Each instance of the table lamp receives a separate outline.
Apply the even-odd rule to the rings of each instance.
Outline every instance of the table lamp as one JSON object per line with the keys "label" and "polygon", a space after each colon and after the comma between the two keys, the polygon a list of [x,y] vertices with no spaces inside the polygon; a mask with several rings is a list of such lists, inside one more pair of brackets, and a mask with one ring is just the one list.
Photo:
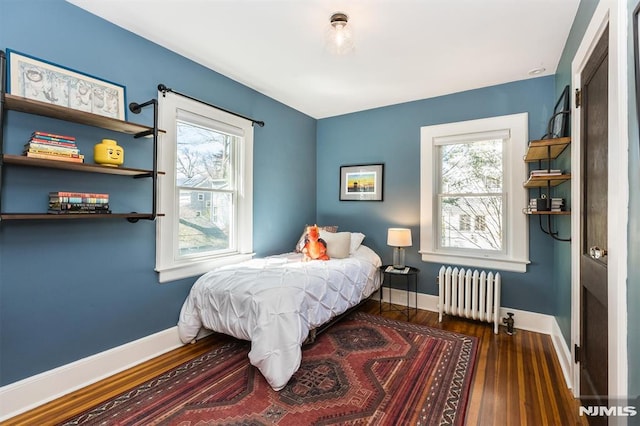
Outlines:
{"label": "table lamp", "polygon": [[407,228],[389,228],[388,231],[387,245],[394,247],[393,256],[393,267],[397,269],[405,269],[405,251],[404,247],[408,247],[412,245],[411,230]]}

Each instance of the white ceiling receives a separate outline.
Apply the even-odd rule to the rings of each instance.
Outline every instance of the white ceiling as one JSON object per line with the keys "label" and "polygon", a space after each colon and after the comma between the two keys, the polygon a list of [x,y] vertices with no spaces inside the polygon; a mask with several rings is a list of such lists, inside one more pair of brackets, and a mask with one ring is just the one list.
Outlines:
{"label": "white ceiling", "polygon": [[[547,70],[538,76],[554,74],[579,4],[579,0],[66,0],[71,3],[313,117],[321,118],[530,78],[529,71],[540,66]],[[347,56],[333,56],[323,48],[330,16],[338,11],[348,14],[355,41],[355,51]]]}

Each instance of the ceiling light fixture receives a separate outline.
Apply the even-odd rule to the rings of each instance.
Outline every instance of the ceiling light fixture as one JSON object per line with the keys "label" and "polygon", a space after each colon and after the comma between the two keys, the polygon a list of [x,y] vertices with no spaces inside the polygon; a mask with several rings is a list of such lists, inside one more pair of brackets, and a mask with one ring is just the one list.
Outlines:
{"label": "ceiling light fixture", "polygon": [[546,71],[546,68],[542,67],[538,67],[530,70],[528,73],[531,76],[536,76],[541,74]]}
{"label": "ceiling light fixture", "polygon": [[347,26],[348,22],[348,17],[345,13],[337,12],[332,15],[330,19],[330,27],[327,36],[327,48],[332,54],[343,55],[352,52],[354,48],[353,35],[350,27]]}

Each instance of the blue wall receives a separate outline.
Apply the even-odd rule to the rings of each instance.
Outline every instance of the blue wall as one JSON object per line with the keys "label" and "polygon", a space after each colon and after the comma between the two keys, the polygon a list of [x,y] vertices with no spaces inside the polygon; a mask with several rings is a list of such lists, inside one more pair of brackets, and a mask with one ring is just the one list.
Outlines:
{"label": "blue wall", "polygon": [[[131,224],[123,220],[89,221],[66,222],[3,222],[0,226],[0,386],[175,326],[182,303],[194,279],[159,285],[155,271],[155,223],[147,221]],[[9,48],[127,86],[127,101],[143,102],[157,96],[156,87],[160,83],[233,111],[265,121],[265,128],[255,127],[254,164],[254,249],[259,256],[291,250],[305,223],[314,222],[316,213],[315,195],[316,120],[109,23],[61,0],[1,0],[0,49]],[[3,211],[45,211],[48,191],[62,190],[110,193],[114,211],[149,211],[150,182],[120,177],[9,167],[4,173]],[[125,166],[149,168],[151,164],[151,144],[125,135],[10,111],[7,115],[5,134],[5,152],[18,155],[33,129],[76,135],[82,152],[90,154],[95,143],[104,137],[116,138],[125,149]],[[150,114],[146,113],[139,117],[129,113],[128,120],[151,125]]]}
{"label": "blue wall", "polygon": [[[422,262],[419,256],[420,180],[420,127],[430,125],[525,112],[529,114],[529,139],[538,139],[545,133],[547,121],[551,114],[555,101],[553,77],[543,77],[371,110],[319,120],[317,143],[317,207],[319,224],[337,224],[342,229],[366,233],[365,243],[380,253],[388,264],[391,260],[391,249],[386,246],[386,230],[390,227],[399,226],[412,228],[414,245],[407,253],[407,263],[421,269],[419,288],[420,293],[437,294],[436,277],[440,265]],[[554,315],[556,309],[554,296],[557,292],[552,280],[553,250],[552,240],[540,231],[537,219],[532,218],[530,224],[530,263],[525,274],[503,272],[503,306]],[[339,201],[339,169],[341,165],[385,163],[384,202]],[[510,206],[519,210],[526,206]]]}

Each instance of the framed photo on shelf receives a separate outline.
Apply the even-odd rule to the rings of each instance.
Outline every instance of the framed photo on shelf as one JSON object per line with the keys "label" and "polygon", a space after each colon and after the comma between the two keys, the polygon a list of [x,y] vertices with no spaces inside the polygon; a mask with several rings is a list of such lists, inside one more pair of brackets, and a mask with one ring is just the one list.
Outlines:
{"label": "framed photo on shelf", "polygon": [[384,164],[366,164],[364,165],[349,165],[340,167],[340,201],[383,201],[383,180]]}
{"label": "framed photo on shelf", "polygon": [[570,109],[569,86],[568,84],[564,89],[554,108],[554,111],[551,119],[549,123],[548,134],[548,138],[557,138],[569,136],[569,121]]}
{"label": "framed photo on shelf", "polygon": [[126,120],[125,95],[125,87],[121,85],[86,74],[9,49],[7,49],[8,69],[8,93],[25,98],[121,120]]}

